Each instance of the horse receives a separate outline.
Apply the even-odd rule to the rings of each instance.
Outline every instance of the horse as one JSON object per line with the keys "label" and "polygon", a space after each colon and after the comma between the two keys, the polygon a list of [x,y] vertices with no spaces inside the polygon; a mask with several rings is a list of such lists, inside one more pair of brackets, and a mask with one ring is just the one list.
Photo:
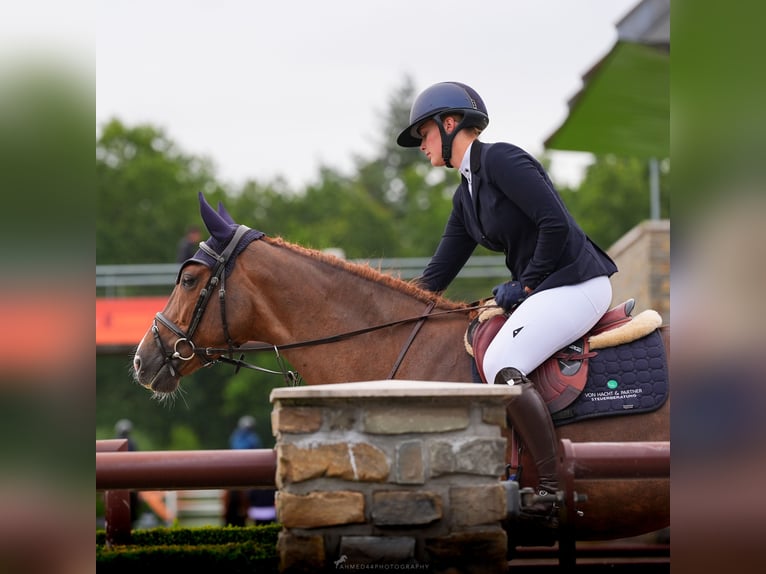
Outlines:
{"label": "horse", "polygon": [[[464,336],[476,309],[473,304],[454,301],[363,264],[351,262],[236,224],[220,202],[216,212],[200,194],[200,212],[211,236],[193,258],[182,264],[165,308],[155,318],[135,350],[133,361],[133,379],[162,398],[177,391],[181,378],[218,361],[238,362],[233,355],[247,349],[270,348],[282,354],[308,385],[389,379],[465,382],[474,381],[473,360],[466,351]],[[661,530],[669,525],[669,478],[575,480],[576,493],[587,496],[587,510],[577,521],[576,540],[599,541],[638,536]],[[593,418],[557,427],[558,438],[578,442],[669,441],[669,399],[652,412]],[[521,465],[532,470],[519,479],[520,487],[534,486],[534,465],[522,450]],[[516,451],[511,423],[506,433],[509,462]]]}

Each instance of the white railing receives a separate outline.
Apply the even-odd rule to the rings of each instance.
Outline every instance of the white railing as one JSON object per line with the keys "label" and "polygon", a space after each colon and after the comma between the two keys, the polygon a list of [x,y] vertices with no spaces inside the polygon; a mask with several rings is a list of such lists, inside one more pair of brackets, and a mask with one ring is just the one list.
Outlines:
{"label": "white railing", "polygon": [[[115,290],[122,287],[150,287],[174,285],[179,268],[179,263],[164,264],[99,265],[96,265],[96,287],[105,291],[107,295],[114,294]],[[351,261],[358,263],[366,264],[375,269],[406,279],[411,279],[420,275],[428,262],[429,258],[406,258],[356,259]],[[500,278],[507,277],[508,273],[502,256],[473,256],[457,277],[462,278]]]}

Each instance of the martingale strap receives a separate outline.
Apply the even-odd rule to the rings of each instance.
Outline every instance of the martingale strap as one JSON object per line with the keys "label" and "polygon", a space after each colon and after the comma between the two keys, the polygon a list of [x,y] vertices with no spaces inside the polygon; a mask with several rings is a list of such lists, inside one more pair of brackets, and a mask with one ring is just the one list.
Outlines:
{"label": "martingale strap", "polygon": [[435,306],[435,301],[430,301],[425,311],[414,327],[409,337],[402,348],[388,377],[388,379],[393,379],[406,354],[426,319]]}

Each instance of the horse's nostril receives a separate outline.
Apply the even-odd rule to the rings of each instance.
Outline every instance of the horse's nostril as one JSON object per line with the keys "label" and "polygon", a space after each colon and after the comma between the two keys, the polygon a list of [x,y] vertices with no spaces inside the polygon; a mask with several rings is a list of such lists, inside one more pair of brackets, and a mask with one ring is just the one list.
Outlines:
{"label": "horse's nostril", "polygon": [[139,356],[135,356],[133,360],[133,366],[135,371],[137,372],[140,370],[141,364],[141,360]]}

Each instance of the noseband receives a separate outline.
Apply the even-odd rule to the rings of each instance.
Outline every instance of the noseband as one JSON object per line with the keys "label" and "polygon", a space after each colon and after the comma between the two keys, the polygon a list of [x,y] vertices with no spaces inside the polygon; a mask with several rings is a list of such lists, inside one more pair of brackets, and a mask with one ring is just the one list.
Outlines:
{"label": "noseband", "polygon": [[[161,312],[156,313],[152,328],[153,337],[164,358],[162,367],[167,366],[172,376],[178,376],[173,365],[173,360],[188,361],[198,355],[206,366],[215,362],[208,358],[203,350],[197,348],[192,338],[201,320],[214,288],[220,284],[219,293],[222,326],[227,344],[229,358],[232,358],[234,347],[228,331],[225,309],[225,268],[234,251],[244,236],[251,229],[244,225],[240,225],[222,253],[218,254],[204,242],[199,243],[200,248],[215,260],[212,272],[205,287],[201,290],[193,312],[191,323],[187,332],[185,332]],[[172,350],[168,350],[163,343],[159,334],[158,321],[178,337],[173,345]],[[181,350],[187,344],[189,348],[188,355],[183,355]]]}

